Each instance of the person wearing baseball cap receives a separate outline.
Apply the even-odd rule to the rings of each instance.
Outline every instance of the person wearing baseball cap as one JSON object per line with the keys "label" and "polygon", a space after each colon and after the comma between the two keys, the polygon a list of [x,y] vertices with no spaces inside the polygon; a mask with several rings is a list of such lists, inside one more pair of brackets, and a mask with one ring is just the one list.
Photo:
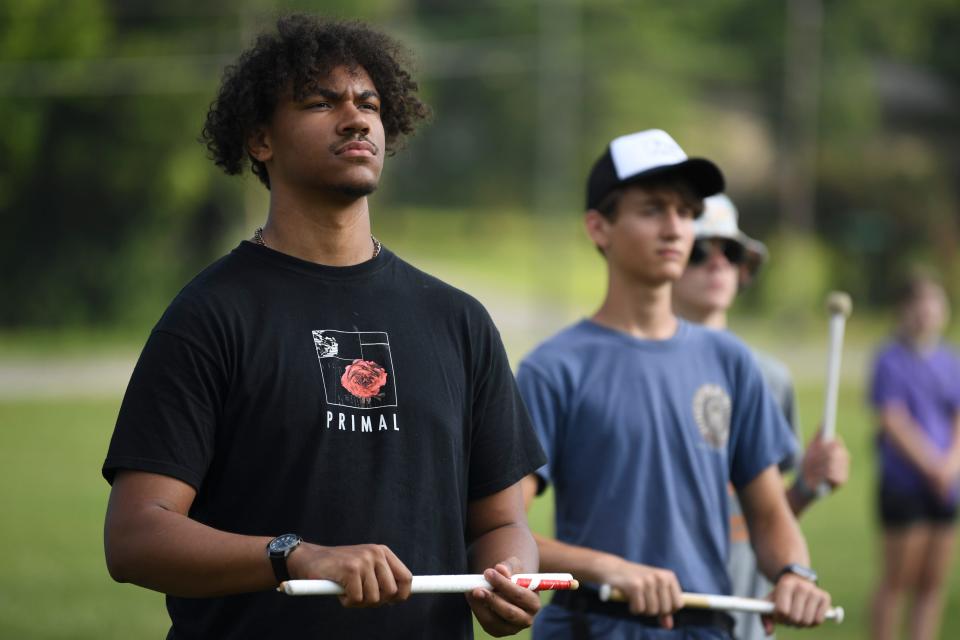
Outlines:
{"label": "person wearing baseball cap", "polygon": [[725,184],[723,174],[713,162],[700,158],[688,158],[684,151],[668,133],[657,128],[615,138],[594,164],[589,176],[587,186],[587,209],[598,209],[606,196],[618,188],[634,182],[653,179],[659,176],[671,176],[683,178],[700,199],[722,192]]}
{"label": "person wearing baseball cap", "polygon": [[[668,133],[654,129],[618,137],[605,148],[587,178],[586,232],[607,263],[607,293],[599,310],[542,343],[519,364],[518,383],[549,461],[523,482],[527,505],[550,484],[554,488],[556,537],[538,536],[542,571],[571,571],[585,584],[579,591],[557,594],[534,622],[534,638],[731,638],[733,620],[723,612],[681,610],[681,591],[731,594],[727,568],[729,506],[725,487],[732,481],[751,516],[761,568],[774,583],[775,620],[806,627],[822,622],[831,598],[812,581],[806,545],[785,500],[777,463],[794,452],[795,442],[748,349],[734,335],[710,330],[677,317],[671,307],[671,287],[683,275],[694,241],[694,226],[703,209],[703,199],[723,190],[724,177],[713,161],[689,157]],[[625,601],[602,601],[598,594],[605,585]]]}
{"label": "person wearing baseball cap", "polygon": [[[738,212],[733,202],[724,193],[706,198],[704,212],[694,225],[696,238],[688,265],[683,275],[672,287],[674,311],[686,320],[718,330],[726,330],[728,326],[727,314],[739,290],[753,282],[769,255],[766,245],[744,233],[738,225]],[[846,483],[849,473],[849,454],[841,439],[824,442],[818,433],[810,442],[803,456],[794,482],[785,493],[794,515],[798,516],[817,499],[815,489],[824,482],[836,489]],[[770,592],[770,584],[758,569],[741,507],[734,491],[730,488],[730,555],[728,564],[734,595],[763,598]],[[769,354],[752,349],[762,376],[798,440],[800,431],[794,387],[789,371],[784,364]],[[741,640],[762,640],[768,637],[757,615],[735,614],[737,638]],[[779,462],[781,472],[796,468],[798,462],[793,455]]]}

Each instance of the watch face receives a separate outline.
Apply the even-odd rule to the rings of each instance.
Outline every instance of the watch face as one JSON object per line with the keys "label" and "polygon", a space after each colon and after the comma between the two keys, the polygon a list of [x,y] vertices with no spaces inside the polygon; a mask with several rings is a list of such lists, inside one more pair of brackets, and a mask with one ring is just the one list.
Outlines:
{"label": "watch face", "polygon": [[269,551],[273,553],[282,553],[296,546],[300,541],[300,537],[295,534],[284,534],[272,540],[268,547]]}

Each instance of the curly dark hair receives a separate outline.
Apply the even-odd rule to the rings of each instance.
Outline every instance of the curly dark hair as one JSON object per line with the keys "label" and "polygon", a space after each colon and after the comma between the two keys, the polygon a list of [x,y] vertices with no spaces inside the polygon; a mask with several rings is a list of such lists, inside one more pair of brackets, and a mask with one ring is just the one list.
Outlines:
{"label": "curly dark hair", "polygon": [[401,148],[405,137],[413,133],[418,123],[430,115],[430,109],[415,96],[418,86],[406,68],[407,54],[398,42],[358,21],[327,21],[300,13],[279,18],[276,33],[264,33],[258,37],[253,47],[242,53],[237,62],[225,69],[217,98],[210,106],[200,139],[208,147],[214,162],[230,175],[240,174],[249,159],[252,171],[269,190],[270,180],[264,164],[249,156],[245,145],[249,134],[270,119],[282,93],[291,87],[295,100],[304,98],[318,78],[325,76],[336,66],[361,67],[369,74],[381,98],[381,117],[385,132],[387,152],[392,153]]}

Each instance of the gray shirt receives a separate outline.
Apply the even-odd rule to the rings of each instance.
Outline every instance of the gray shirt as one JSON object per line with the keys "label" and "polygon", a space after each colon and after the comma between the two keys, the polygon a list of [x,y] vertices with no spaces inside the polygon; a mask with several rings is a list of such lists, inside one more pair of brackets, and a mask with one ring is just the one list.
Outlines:
{"label": "gray shirt", "polygon": [[[730,518],[731,542],[728,560],[728,570],[732,583],[734,595],[744,597],[765,598],[773,588],[770,582],[762,575],[757,566],[757,560],[750,543],[741,507],[732,487],[729,492],[730,500]],[[799,441],[800,435],[798,412],[793,382],[789,371],[785,365],[774,357],[754,349],[753,353],[765,382]],[[733,614],[736,624],[734,635],[739,640],[766,640],[771,637],[765,634],[759,615],[748,613]],[[779,465],[782,472],[796,467],[799,462],[799,452],[782,460]]]}

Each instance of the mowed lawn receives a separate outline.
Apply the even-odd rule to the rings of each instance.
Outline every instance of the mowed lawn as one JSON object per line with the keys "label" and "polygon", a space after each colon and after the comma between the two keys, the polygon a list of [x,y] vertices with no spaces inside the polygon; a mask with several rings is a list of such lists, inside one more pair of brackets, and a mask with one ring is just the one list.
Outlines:
{"label": "mowed lawn", "polygon": [[0,403],[0,502],[3,512],[0,522],[0,544],[6,551],[5,567],[0,573],[0,638],[165,638],[167,618],[162,595],[142,589],[114,583],[107,573],[103,558],[102,529],[108,486],[99,473],[120,400],[63,400],[52,400]]}
{"label": "mowed lawn", "polygon": [[[6,550],[4,568],[0,573],[0,638],[164,638],[167,622],[162,596],[133,586],[112,583],[105,569],[102,551],[102,524],[108,489],[99,472],[120,399],[108,399],[9,401],[0,402],[0,506],[0,544]],[[822,583],[847,610],[847,620],[842,626],[830,625],[813,632],[783,631],[780,638],[866,638],[866,601],[877,574],[876,533],[873,516],[873,471],[871,451],[871,425],[861,403],[862,391],[847,387],[841,395],[840,424],[855,461],[852,482],[841,492],[813,508],[802,521]],[[960,637],[960,580],[954,569],[942,638]],[[821,389],[801,389],[801,409],[809,429],[820,413]],[[550,531],[550,500],[538,500],[530,520],[538,531]]]}

